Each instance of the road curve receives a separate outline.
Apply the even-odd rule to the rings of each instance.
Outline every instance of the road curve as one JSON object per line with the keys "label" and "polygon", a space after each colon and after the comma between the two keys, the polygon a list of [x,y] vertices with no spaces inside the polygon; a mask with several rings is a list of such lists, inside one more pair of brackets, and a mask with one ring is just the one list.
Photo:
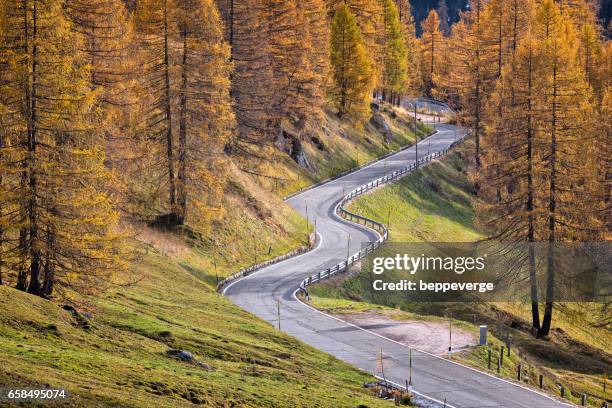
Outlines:
{"label": "road curve", "polygon": [[[356,171],[290,198],[287,202],[312,221],[316,215],[317,243],[312,251],[267,267],[227,286],[223,292],[232,302],[274,325],[278,325],[277,308],[280,300],[281,330],[314,347],[370,373],[376,370],[376,354],[382,347],[387,380],[403,385],[408,377],[409,348],[399,343],[322,313],[297,300],[294,294],[300,283],[307,275],[332,266],[347,258],[347,248],[351,255],[357,252],[363,243],[374,240],[378,237],[373,231],[339,218],[334,212],[334,207],[346,192],[408,165],[415,160],[415,148],[411,147]],[[447,401],[448,407],[465,408],[501,407],[508,408],[556,408],[568,405],[544,395],[512,383],[423,352],[413,351],[413,391],[436,401]],[[419,156],[445,149],[465,131],[450,125],[438,125],[439,132],[419,142]]]}

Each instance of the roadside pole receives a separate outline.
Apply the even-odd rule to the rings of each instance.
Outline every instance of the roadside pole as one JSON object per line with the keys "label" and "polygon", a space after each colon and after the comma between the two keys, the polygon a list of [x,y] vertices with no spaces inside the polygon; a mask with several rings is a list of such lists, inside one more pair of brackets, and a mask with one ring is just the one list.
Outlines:
{"label": "roadside pole", "polygon": [[449,312],[449,340],[448,355],[450,360],[452,358],[451,354],[452,348],[452,314],[453,313]]}
{"label": "roadside pole", "polygon": [[408,385],[411,386],[412,386],[412,348],[409,348],[409,378]]}
{"label": "roadside pole", "polygon": [[414,106],[414,131],[416,143],[415,144],[415,150],[416,156],[415,165],[418,169],[418,145],[419,139],[417,125],[417,108],[416,101],[413,106]]}
{"label": "roadside pole", "polygon": [[277,309],[278,325],[278,329],[280,332],[281,328],[281,323],[280,306],[280,300],[277,300]]}
{"label": "roadside pole", "polygon": [[348,260],[350,256],[350,247],[351,237],[349,233],[347,236],[347,254],[346,258],[347,262],[347,270],[348,268]]}

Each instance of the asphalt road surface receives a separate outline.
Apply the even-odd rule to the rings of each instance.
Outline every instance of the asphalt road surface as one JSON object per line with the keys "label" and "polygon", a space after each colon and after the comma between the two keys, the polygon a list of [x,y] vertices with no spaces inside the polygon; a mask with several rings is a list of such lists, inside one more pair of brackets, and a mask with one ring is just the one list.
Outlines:
{"label": "asphalt road surface", "polygon": [[[227,286],[224,293],[232,302],[276,326],[278,322],[277,308],[280,300],[280,324],[281,330],[314,347],[370,373],[376,374],[376,356],[382,348],[386,380],[404,385],[409,375],[409,351],[408,347],[320,312],[296,299],[294,295],[301,281],[310,274],[334,265],[347,257],[347,248],[351,255],[357,252],[363,243],[377,239],[375,232],[339,218],[334,212],[334,207],[346,192],[397,169],[407,166],[415,160],[415,148],[411,147],[347,175],[292,197],[288,203],[312,222],[316,215],[317,243],[312,251],[265,268]],[[542,408],[563,407],[568,405],[537,392],[423,352],[413,351],[412,383],[414,392],[440,402],[446,399],[448,407],[465,408],[501,407],[508,408]],[[465,131],[450,125],[438,124],[439,132],[419,142],[419,156],[445,149]]]}

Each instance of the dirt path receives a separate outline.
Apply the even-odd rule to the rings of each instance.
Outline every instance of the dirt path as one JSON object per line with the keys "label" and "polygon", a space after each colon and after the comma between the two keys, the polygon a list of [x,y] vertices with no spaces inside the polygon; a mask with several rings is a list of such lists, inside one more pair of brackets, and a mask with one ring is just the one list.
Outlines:
{"label": "dirt path", "polygon": [[[449,323],[439,321],[409,320],[399,320],[383,314],[372,312],[364,312],[352,314],[335,314],[338,318],[411,347],[437,355],[445,355],[448,349],[449,339]],[[478,340],[476,335],[458,327],[452,327],[452,349],[456,351],[476,345]]]}

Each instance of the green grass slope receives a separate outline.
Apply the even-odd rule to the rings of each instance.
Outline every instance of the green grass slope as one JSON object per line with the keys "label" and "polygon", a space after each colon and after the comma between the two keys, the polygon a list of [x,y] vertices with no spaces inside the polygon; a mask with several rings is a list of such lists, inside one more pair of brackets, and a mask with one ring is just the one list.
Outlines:
{"label": "green grass slope", "polygon": [[[244,267],[288,252],[306,244],[308,229],[305,220],[281,201],[283,195],[372,159],[413,141],[409,119],[384,108],[395,138],[392,143],[384,144],[382,133],[370,124],[360,131],[327,115],[324,130],[317,134],[325,147],[321,149],[310,140],[303,143],[314,168],[306,171],[285,155],[271,165],[271,174],[283,174],[283,183],[241,171],[238,164],[229,164],[229,179],[223,204],[225,211],[207,231],[194,231],[187,228],[169,232],[138,224],[135,246],[143,246],[147,251],[137,265],[138,280],[129,286],[115,287],[98,298],[82,298],[78,317],[63,309],[61,301],[52,302],[31,296],[6,286],[0,286],[0,385],[4,387],[43,387],[66,388],[72,395],[65,406],[175,407],[196,404],[213,407],[322,407],[391,406],[389,402],[376,398],[361,385],[372,377],[291,338],[237,307],[214,291],[217,281]],[[165,354],[171,349],[187,350],[212,369],[180,361]],[[420,133],[425,134],[430,130],[421,124]]]}
{"label": "green grass slope", "polygon": [[[0,383],[4,386],[45,386],[65,388],[72,394],[68,406],[95,406],[164,407],[188,406],[193,403],[205,406],[276,407],[352,407],[362,404],[373,407],[388,405],[367,393],[362,386],[370,377],[277,331],[273,327],[238,308],[212,290],[210,286],[193,276],[190,263],[180,257],[174,260],[152,249],[141,264],[142,279],[135,285],[117,290],[94,302],[87,326],[57,304],[31,296],[7,287],[0,287]],[[166,356],[168,349],[189,350],[197,358],[211,367],[212,371]]]}
{"label": "green grass slope", "polygon": [[[416,314],[434,321],[448,312],[465,327],[487,324],[492,334],[490,343],[493,357],[492,373],[496,374],[496,360],[502,345],[510,338],[512,352],[510,357],[506,356],[499,375],[515,379],[519,363],[526,372],[522,380],[533,387],[539,385],[539,375],[544,375],[544,388],[552,394],[559,395],[558,383],[567,389],[566,398],[578,403],[581,393],[587,393],[591,406],[600,406],[606,396],[603,385],[605,376],[612,371],[612,357],[609,353],[612,335],[608,328],[598,326],[597,322],[601,315],[601,305],[590,303],[556,303],[552,333],[549,340],[537,340],[529,333],[530,307],[522,303],[459,304],[402,302],[390,304],[384,304],[384,296],[369,298],[370,291],[363,291],[362,284],[367,280],[358,271],[343,279],[336,279],[314,286],[310,291],[315,306],[336,313],[357,313],[365,310],[376,311],[386,307],[401,309],[407,319],[414,319]],[[359,198],[349,205],[352,211],[385,222],[390,217],[390,242],[432,241],[445,242],[469,242],[485,237],[474,224],[473,197],[466,170],[474,142],[468,141],[443,160],[435,162],[398,182]],[[478,347],[453,356],[468,364],[487,370],[487,348]]]}

